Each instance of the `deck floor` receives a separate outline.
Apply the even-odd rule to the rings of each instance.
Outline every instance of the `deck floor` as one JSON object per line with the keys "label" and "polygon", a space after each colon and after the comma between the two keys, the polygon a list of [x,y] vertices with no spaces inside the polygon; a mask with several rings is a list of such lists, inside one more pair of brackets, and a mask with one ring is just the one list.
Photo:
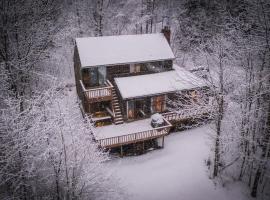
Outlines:
{"label": "deck floor", "polygon": [[97,140],[114,137],[119,136],[126,135],[138,132],[154,129],[153,128],[151,125],[151,119],[149,118],[145,119],[132,122],[122,124],[118,125],[111,125],[99,127],[96,127],[94,130],[94,135]]}

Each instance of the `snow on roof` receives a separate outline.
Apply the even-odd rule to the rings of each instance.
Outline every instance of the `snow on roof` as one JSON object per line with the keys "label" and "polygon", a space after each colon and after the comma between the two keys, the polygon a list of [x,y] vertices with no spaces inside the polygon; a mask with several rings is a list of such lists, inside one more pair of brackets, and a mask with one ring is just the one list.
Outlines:
{"label": "snow on roof", "polygon": [[134,76],[127,77],[115,78],[115,82],[118,88],[123,99],[127,99],[145,96],[149,96],[157,94],[168,93],[176,91],[187,90],[196,88],[206,86],[205,81],[197,77],[190,72],[174,64],[174,70],[158,73],[144,75]]}
{"label": "snow on roof", "polygon": [[162,33],[157,33],[153,34],[126,35],[94,37],[80,38],[76,38],[76,42],[82,67],[109,65],[142,62],[154,61],[159,60],[174,59],[175,57],[165,37]]}

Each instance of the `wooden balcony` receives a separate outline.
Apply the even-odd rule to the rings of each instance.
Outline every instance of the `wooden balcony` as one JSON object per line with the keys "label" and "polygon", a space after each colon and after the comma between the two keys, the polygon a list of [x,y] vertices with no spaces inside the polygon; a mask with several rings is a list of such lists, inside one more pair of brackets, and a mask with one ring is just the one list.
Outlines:
{"label": "wooden balcony", "polygon": [[90,88],[86,88],[82,81],[83,80],[80,80],[80,84],[83,92],[86,99],[89,103],[101,101],[107,101],[112,99],[112,90],[113,86],[109,80],[108,79],[105,83],[105,86],[103,87]]}
{"label": "wooden balcony", "polygon": [[[124,135],[121,135],[121,133],[119,133],[120,135],[119,136],[103,138],[96,138],[96,140],[102,148],[110,148],[128,144],[139,142],[152,139],[159,138],[164,136],[168,134],[170,129],[172,125],[165,119],[165,125],[161,127],[155,128],[149,128],[145,130],[131,133],[128,133]],[[123,126],[121,125],[113,125],[116,126]],[[149,122],[149,120],[146,121]],[[133,123],[135,122],[130,122]]]}

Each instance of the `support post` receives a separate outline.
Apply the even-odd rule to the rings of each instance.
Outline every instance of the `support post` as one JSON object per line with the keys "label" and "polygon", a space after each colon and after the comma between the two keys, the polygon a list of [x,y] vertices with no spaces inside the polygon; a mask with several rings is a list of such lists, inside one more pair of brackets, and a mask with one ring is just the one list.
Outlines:
{"label": "support post", "polygon": [[120,156],[123,157],[123,145],[120,146],[121,151]]}
{"label": "support post", "polygon": [[162,148],[164,148],[164,135],[162,138]]}
{"label": "support post", "polygon": [[133,148],[133,153],[135,156],[137,152],[136,151],[136,147],[135,143],[132,144]]}

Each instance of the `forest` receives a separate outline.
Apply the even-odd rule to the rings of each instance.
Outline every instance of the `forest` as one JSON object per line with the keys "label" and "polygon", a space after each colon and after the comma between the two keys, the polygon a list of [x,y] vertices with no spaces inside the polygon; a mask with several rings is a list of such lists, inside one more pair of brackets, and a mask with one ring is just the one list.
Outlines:
{"label": "forest", "polygon": [[171,27],[171,46],[176,57],[175,62],[180,66],[190,70],[202,67],[209,78],[207,83],[213,92],[217,106],[212,121],[215,131],[211,148],[213,154],[206,163],[211,166],[210,178],[214,180],[224,180],[231,178],[236,181],[240,181],[247,186],[250,198],[269,199],[270,181],[270,0],[97,0],[1,0],[0,5],[0,151],[0,199],[126,199],[125,190],[121,188],[105,164],[110,158],[110,154],[100,150],[92,138],[91,129],[93,125],[88,119],[83,121],[76,96],[70,96],[69,92],[75,87],[73,61],[75,38],[81,37],[155,33],[160,31],[164,24]]}

